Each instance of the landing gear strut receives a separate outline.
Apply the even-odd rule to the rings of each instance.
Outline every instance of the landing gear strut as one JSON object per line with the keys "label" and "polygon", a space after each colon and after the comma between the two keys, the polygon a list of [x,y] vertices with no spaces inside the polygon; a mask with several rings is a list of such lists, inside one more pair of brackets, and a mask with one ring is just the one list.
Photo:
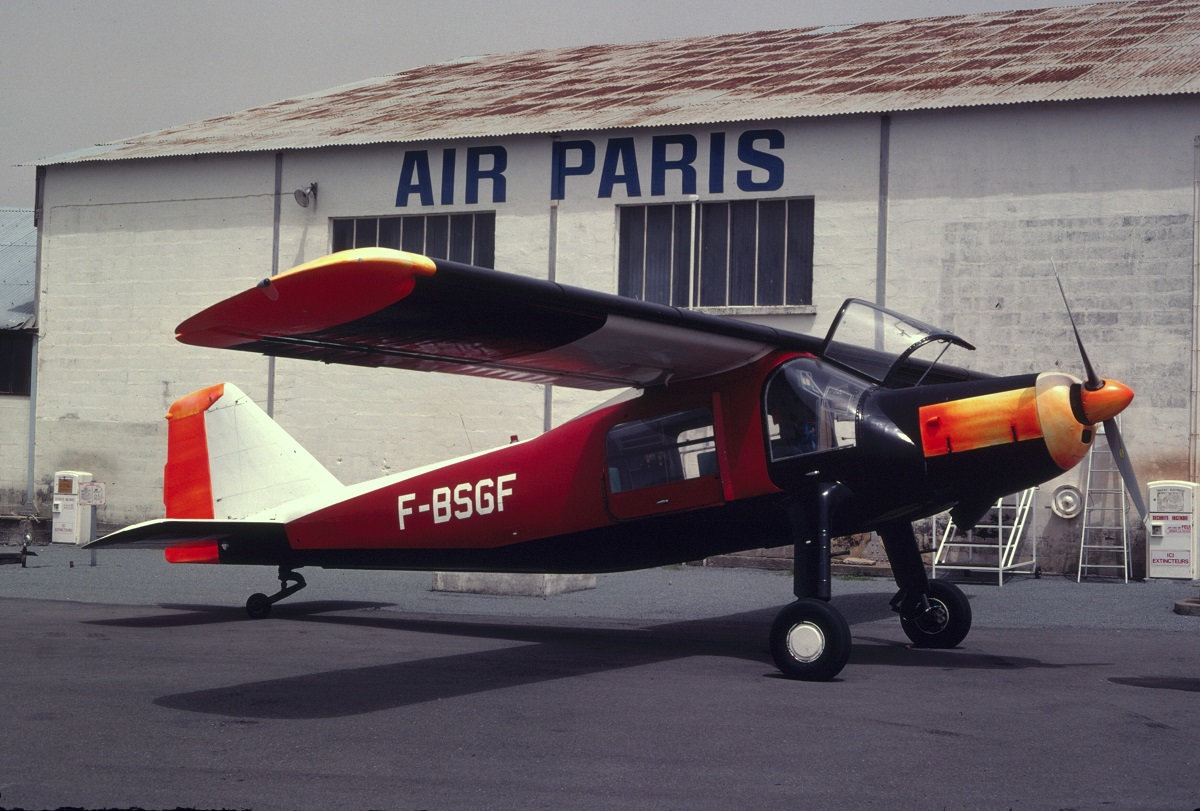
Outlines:
{"label": "landing gear strut", "polygon": [[916,647],[937,648],[953,648],[960,644],[970,630],[972,619],[970,604],[962,590],[946,580],[927,578],[911,524],[898,523],[881,528],[879,532],[884,544],[899,590],[891,602],[892,609],[899,614],[902,629]]}
{"label": "landing gear strut", "polygon": [[250,618],[257,619],[267,618],[270,614],[273,604],[297,592],[306,586],[306,582],[300,574],[285,566],[281,565],[279,571],[280,590],[274,594],[268,596],[262,593],[254,593],[246,601],[246,611]]}
{"label": "landing gear strut", "polygon": [[794,593],[798,599],[781,610],[772,624],[769,641],[772,656],[778,668],[788,678],[813,681],[831,680],[838,675],[848,660],[851,648],[851,636],[848,624],[839,611],[830,604],[831,519],[834,508],[846,491],[840,483],[824,486],[817,494],[817,513],[815,520],[796,504],[791,517],[794,542]]}

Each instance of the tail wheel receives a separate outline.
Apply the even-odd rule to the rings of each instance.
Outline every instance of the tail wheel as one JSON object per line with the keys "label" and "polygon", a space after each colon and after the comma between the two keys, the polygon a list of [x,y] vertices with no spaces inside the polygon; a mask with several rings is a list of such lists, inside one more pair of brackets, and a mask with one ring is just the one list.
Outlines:
{"label": "tail wheel", "polygon": [[851,646],[851,637],[849,627],[843,616],[826,602],[814,599],[801,599],[783,608],[773,622],[770,633],[770,650],[777,666],[787,678],[812,681],[832,680],[842,670],[848,659]]}
{"label": "tail wheel", "polygon": [[267,618],[271,614],[272,603],[271,599],[266,595],[262,593],[255,593],[250,596],[246,603],[246,611],[250,618],[257,619]]}
{"label": "tail wheel", "polygon": [[271,615],[272,605],[306,587],[306,582],[303,576],[287,565],[280,565],[278,577],[280,584],[280,590],[274,594],[269,596],[261,593],[253,593],[246,602],[246,609],[248,616],[254,619],[262,619]]}
{"label": "tail wheel", "polygon": [[937,648],[953,648],[960,644],[967,635],[971,627],[972,619],[970,604],[965,594],[955,585],[945,580],[934,579],[929,582],[929,590],[924,601],[909,614],[900,616],[902,629],[916,647]]}

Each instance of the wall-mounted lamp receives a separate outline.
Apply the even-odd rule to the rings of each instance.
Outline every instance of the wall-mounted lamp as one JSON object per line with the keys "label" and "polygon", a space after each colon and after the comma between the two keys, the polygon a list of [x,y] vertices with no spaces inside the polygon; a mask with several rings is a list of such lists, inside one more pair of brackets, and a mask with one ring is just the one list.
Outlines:
{"label": "wall-mounted lamp", "polygon": [[305,187],[294,190],[294,198],[298,205],[307,208],[311,201],[315,203],[317,196],[317,182],[312,182]]}

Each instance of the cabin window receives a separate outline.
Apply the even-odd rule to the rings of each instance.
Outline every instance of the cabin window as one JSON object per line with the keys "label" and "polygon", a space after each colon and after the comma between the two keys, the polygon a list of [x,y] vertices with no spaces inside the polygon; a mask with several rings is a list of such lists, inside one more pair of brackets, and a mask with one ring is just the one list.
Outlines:
{"label": "cabin window", "polygon": [[607,439],[607,460],[610,492],[618,493],[701,477],[718,477],[718,473],[712,412],[705,407],[618,424],[609,431]]}
{"label": "cabin window", "polygon": [[495,242],[495,212],[478,212],[474,213],[413,215],[381,217],[332,219],[332,250],[337,251],[365,247],[386,247],[487,268],[494,268]]}
{"label": "cabin window", "polygon": [[856,420],[859,401],[869,385],[865,382],[813,358],[800,358],[784,364],[768,381],[764,398],[764,418],[770,456],[773,461],[807,454],[852,447],[855,443]]}
{"label": "cabin window", "polygon": [[794,198],[672,204],[634,205],[619,207],[619,292],[622,296],[674,306],[707,308],[811,305],[814,232],[814,199]]}
{"label": "cabin window", "polygon": [[31,393],[32,359],[34,335],[29,332],[0,330],[0,395],[12,395],[27,396]]}

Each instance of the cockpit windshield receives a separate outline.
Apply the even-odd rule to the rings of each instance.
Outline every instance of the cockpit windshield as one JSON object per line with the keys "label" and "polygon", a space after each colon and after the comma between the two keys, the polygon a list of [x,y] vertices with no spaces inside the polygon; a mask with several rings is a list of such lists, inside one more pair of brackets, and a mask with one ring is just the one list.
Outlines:
{"label": "cockpit windshield", "polygon": [[777,460],[853,446],[855,442],[856,419],[859,400],[870,386],[868,382],[809,356],[785,362],[770,379],[765,390],[765,422],[771,460]]}
{"label": "cockpit windshield", "polygon": [[[919,384],[925,372],[941,359],[943,353],[952,345],[974,350],[972,345],[953,334],[915,319],[859,299],[848,299],[843,305],[828,332],[822,352],[823,358],[864,375],[876,382],[887,386]],[[922,360],[911,360],[914,354],[927,347]]]}

